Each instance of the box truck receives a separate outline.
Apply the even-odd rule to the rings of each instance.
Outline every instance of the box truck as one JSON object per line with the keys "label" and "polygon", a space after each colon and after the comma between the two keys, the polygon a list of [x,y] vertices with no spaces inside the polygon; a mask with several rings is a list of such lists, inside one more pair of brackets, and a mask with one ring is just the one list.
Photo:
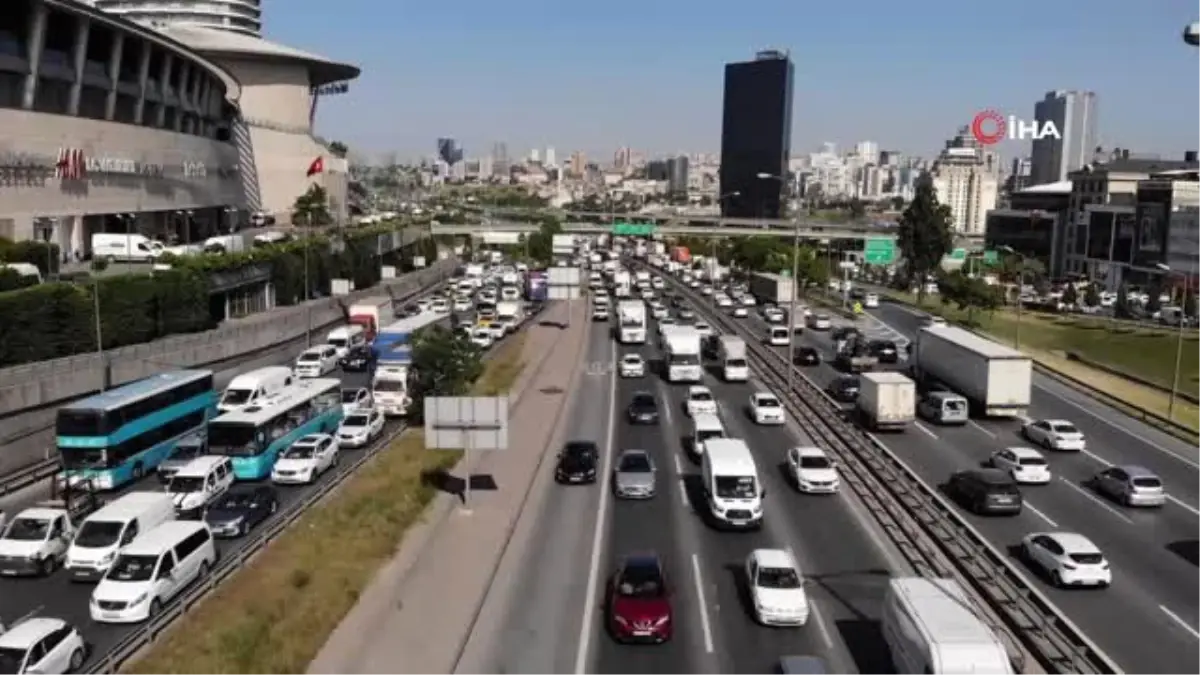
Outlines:
{"label": "box truck", "polygon": [[348,312],[348,322],[353,325],[359,325],[364,329],[368,341],[373,341],[381,328],[395,320],[393,304],[392,299],[388,296],[376,296],[365,298],[350,305]]}
{"label": "box truck", "polygon": [[745,342],[741,337],[730,335],[723,335],[718,338],[717,356],[720,363],[723,379],[728,382],[739,381],[743,382],[749,380],[749,372]]}
{"label": "box truck", "polygon": [[1032,385],[1032,360],[1025,354],[956,326],[944,325],[931,325],[920,329],[913,344],[910,365],[914,377],[924,384],[944,386],[966,397],[976,411],[985,416],[1006,417],[1020,417],[1025,415],[1030,405]]}
{"label": "box truck", "polygon": [[751,275],[749,286],[750,293],[761,303],[770,303],[781,305],[789,303],[792,298],[793,280],[788,277],[784,277],[778,274],[762,272],[756,272]]}
{"label": "box truck", "polygon": [[916,405],[916,387],[913,381],[901,373],[889,371],[863,373],[860,377],[860,391],[856,404],[860,417],[869,430],[902,430],[915,419]]}

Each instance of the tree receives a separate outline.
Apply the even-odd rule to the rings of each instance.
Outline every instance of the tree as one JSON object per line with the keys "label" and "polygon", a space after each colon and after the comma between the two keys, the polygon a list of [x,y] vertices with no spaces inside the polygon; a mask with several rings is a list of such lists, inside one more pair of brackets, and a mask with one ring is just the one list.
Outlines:
{"label": "tree", "polygon": [[866,214],[866,205],[862,200],[856,199],[850,202],[848,208],[851,218],[855,220],[861,219]]}
{"label": "tree", "polygon": [[1182,306],[1182,308],[1184,315],[1191,318],[1195,318],[1197,314],[1197,295],[1189,289],[1185,289]]}
{"label": "tree", "polygon": [[542,223],[538,231],[530,235],[528,239],[528,251],[531,259],[544,265],[550,265],[553,260],[553,236],[563,233],[561,225],[556,219],[547,217]]}
{"label": "tree", "polygon": [[327,148],[331,154],[342,158],[346,157],[349,148],[343,143],[339,141],[333,141],[328,143]]}
{"label": "tree", "polygon": [[1075,305],[1078,300],[1078,293],[1074,283],[1068,283],[1063,290],[1061,298],[1061,302],[1068,306]]}
{"label": "tree", "polygon": [[432,326],[417,336],[413,349],[412,363],[411,398],[408,417],[413,424],[423,423],[424,400],[428,397],[467,395],[472,383],[481,376],[483,371],[482,350],[462,334],[440,326]]}
{"label": "tree", "polygon": [[1128,288],[1123,282],[1118,288],[1114,308],[1114,314],[1116,318],[1128,318],[1132,315],[1128,295]]}
{"label": "tree", "polygon": [[1100,305],[1101,300],[1098,287],[1095,283],[1089,284],[1085,291],[1083,299],[1083,304],[1088,307],[1096,307]]}
{"label": "tree", "polygon": [[298,197],[293,205],[292,222],[296,225],[312,226],[329,224],[332,220],[328,206],[328,195],[324,187],[313,183],[307,191]]}
{"label": "tree", "polygon": [[930,273],[937,269],[942,259],[951,249],[953,241],[950,223],[951,215],[949,208],[939,203],[931,179],[924,175],[917,184],[914,198],[902,215],[899,226],[898,245],[908,267],[910,276],[918,283],[918,304],[924,303],[925,283]]}

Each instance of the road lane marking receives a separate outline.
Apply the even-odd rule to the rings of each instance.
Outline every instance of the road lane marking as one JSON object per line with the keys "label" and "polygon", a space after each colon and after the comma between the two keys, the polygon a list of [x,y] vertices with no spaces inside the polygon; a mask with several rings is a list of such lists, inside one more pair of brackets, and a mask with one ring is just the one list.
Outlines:
{"label": "road lane marking", "polygon": [[1024,501],[1024,506],[1029,509],[1052,527],[1057,528],[1058,524],[1044,513],[1035,507],[1027,500]]}
{"label": "road lane marking", "polygon": [[[596,611],[596,597],[598,588],[603,540],[606,528],[605,519],[611,490],[601,488],[599,492],[598,517],[593,537],[586,592],[583,605],[583,612],[575,662],[574,672],[578,675],[586,674],[594,618]],[[617,386],[617,378],[610,375],[610,385],[607,436],[605,446],[602,469],[603,480],[608,480],[611,473],[611,466],[616,420],[615,409]],[[615,362],[616,356],[616,344],[611,343],[611,360]]]}
{"label": "road lane marking", "polygon": [[1183,619],[1165,606],[1159,604],[1159,609],[1164,612],[1167,616],[1194,636],[1195,638],[1200,639],[1200,631],[1193,627]]}
{"label": "road lane marking", "polygon": [[687,492],[687,485],[685,479],[681,476],[678,480],[680,491],[680,501],[685,510],[690,510],[690,504]]}
{"label": "road lane marking", "polygon": [[992,432],[979,424],[973,420],[968,420],[968,424],[977,430],[994,439],[996,438],[996,435]]}
{"label": "road lane marking", "polygon": [[705,596],[702,576],[698,554],[692,553],[692,564],[694,577],[694,581],[699,604],[698,608],[700,616],[702,630],[706,652],[710,654],[714,653],[714,646],[711,628],[707,611],[707,604]]}
{"label": "road lane marking", "polygon": [[1167,494],[1166,498],[1177,505],[1189,511],[1198,516],[1200,516],[1200,510],[1184,502],[1173,495]]}
{"label": "road lane marking", "polygon": [[[834,642],[822,616],[822,612],[819,608],[815,598],[810,593],[810,616],[815,621],[817,629],[828,650],[832,651],[836,648]],[[798,558],[791,546],[787,546],[785,549],[791,558],[799,565]]]}
{"label": "road lane marking", "polygon": [[915,427],[929,436],[936,440],[940,437],[932,431],[919,422],[915,421],[914,422]]}
{"label": "road lane marking", "polygon": [[1059,477],[1058,480],[1109,512],[1113,515],[1130,524],[1133,524],[1132,519],[1101,499],[1101,498],[1087,490],[1066,479]]}
{"label": "road lane marking", "polygon": [[682,476],[683,472],[682,464],[680,458],[678,454],[674,454],[672,455],[674,462],[675,470],[678,475]]}

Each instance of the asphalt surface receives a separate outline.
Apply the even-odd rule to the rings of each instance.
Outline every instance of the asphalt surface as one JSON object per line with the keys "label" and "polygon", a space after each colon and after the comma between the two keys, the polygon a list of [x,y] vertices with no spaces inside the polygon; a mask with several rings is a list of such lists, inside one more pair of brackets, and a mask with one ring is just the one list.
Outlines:
{"label": "asphalt surface", "polygon": [[[759,532],[719,532],[708,527],[691,504],[704,505],[699,493],[699,466],[685,450],[690,425],[682,407],[686,385],[669,385],[656,372],[659,351],[653,346],[615,346],[607,323],[597,322],[590,339],[588,376],[577,402],[569,438],[594,440],[602,449],[601,475],[607,477],[616,454],[623,449],[646,449],[652,454],[658,469],[658,494],[648,501],[614,500],[604,479],[591,486],[552,486],[536,527],[518,597],[523,598],[509,613],[503,651],[495,657],[495,672],[673,672],[758,673],[775,671],[781,655],[814,655],[824,659],[831,672],[894,672],[877,623],[888,578],[900,569],[897,555],[883,548],[859,506],[848,495],[802,496],[786,481],[781,465],[787,447],[809,443],[794,426],[769,428],[753,425],[743,411],[754,384],[725,384],[706,371],[704,383],[714,391],[730,436],[746,439],[756,457],[767,494],[765,525]],[[605,585],[623,554],[652,550],[662,555],[674,590],[675,633],[672,641],[658,646],[617,645],[607,633],[603,602]],[[806,627],[787,629],[765,628],[752,619],[741,574],[746,556],[757,548],[791,548],[808,580],[814,612]],[[623,410],[635,391],[652,391],[661,405],[662,419],[656,426],[629,426]],[[640,379],[615,379],[611,369],[618,355],[637,351],[652,364],[651,373]],[[593,567],[595,586],[588,587]]]}
{"label": "asphalt surface", "polygon": [[[1065,531],[1082,533],[1098,545],[1110,560],[1115,582],[1107,589],[1059,589],[1051,587],[1030,568],[1028,577],[1087,635],[1127,672],[1199,672],[1197,620],[1200,594],[1197,567],[1197,449],[1141,423],[1045,376],[1035,374],[1030,416],[1071,420],[1086,435],[1088,451],[1076,454],[1045,452],[1055,477],[1050,485],[1022,487],[1026,508],[1018,517],[996,518],[963,513],[998,549],[1012,552],[1023,536],[1034,531]],[[1031,445],[1020,436],[1020,420],[973,420],[964,427],[938,427],[920,420],[905,432],[877,437],[932,486],[942,484],[953,471],[980,466],[996,449]],[[1084,486],[1084,481],[1109,464],[1137,464],[1153,470],[1164,480],[1170,498],[1161,509],[1130,509],[1110,501]],[[869,336],[896,340],[901,352],[920,324],[919,313],[886,303],[860,323]],[[827,362],[802,369],[803,373],[823,389],[837,373],[832,366],[833,345],[828,332],[805,331],[800,343],[818,347]],[[756,332],[765,331],[765,323],[754,313],[743,321]],[[835,325],[849,322],[835,317]]]}

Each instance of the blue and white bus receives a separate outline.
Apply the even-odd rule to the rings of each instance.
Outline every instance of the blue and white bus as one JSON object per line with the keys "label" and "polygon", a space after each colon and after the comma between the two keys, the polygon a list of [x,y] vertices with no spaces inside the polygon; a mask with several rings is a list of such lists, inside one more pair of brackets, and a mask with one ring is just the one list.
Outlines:
{"label": "blue and white bus", "polygon": [[180,439],[204,428],[208,421],[216,415],[217,395],[213,388],[213,372],[206,370],[182,370],[159,374],[90,396],[59,409],[56,421],[56,441],[67,481],[89,479],[94,488],[104,490],[114,489],[152,473],[161,461],[171,453]]}
{"label": "blue and white bus", "polygon": [[302,436],[317,433],[334,433],[343,416],[340,381],[331,377],[295,381],[260,402],[238,410],[225,413],[212,420],[208,428],[208,447],[210,453],[231,456],[235,477],[241,480],[260,480],[269,476],[276,460],[281,452]]}

